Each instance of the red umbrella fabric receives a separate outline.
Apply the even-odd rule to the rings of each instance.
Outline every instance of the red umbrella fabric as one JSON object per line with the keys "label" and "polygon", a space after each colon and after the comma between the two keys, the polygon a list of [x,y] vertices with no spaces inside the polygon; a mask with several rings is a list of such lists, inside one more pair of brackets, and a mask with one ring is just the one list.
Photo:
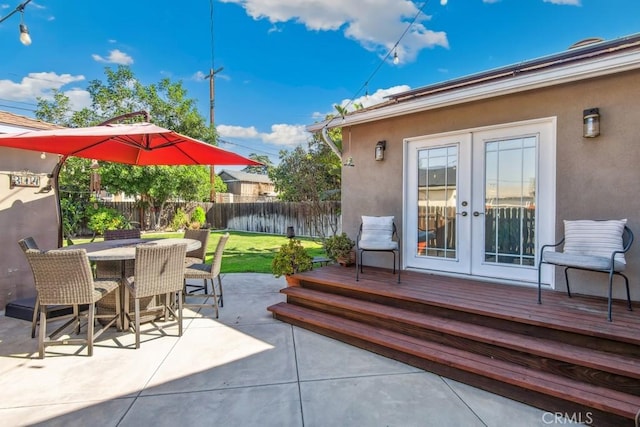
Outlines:
{"label": "red umbrella fabric", "polygon": [[59,154],[65,156],[73,156],[140,166],[147,165],[260,165],[260,163],[237,154],[155,125],[150,123],[137,123],[135,124],[109,124],[90,127],[32,131],[14,134],[0,134],[0,146]]}

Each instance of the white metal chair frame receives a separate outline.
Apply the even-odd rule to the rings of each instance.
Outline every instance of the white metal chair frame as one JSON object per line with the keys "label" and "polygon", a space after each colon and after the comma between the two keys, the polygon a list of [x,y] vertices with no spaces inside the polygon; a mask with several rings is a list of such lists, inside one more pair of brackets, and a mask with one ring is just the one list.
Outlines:
{"label": "white metal chair frame", "polygon": [[389,252],[393,254],[393,274],[396,274],[396,252],[397,254],[398,265],[397,269],[398,273],[397,283],[401,283],[401,243],[395,222],[392,222],[392,227],[393,225],[391,240],[396,243],[396,247],[394,249],[384,248],[378,249],[370,247],[362,248],[361,243],[363,231],[363,225],[361,222],[356,241],[356,281],[359,281],[359,275],[364,272],[362,268],[363,264],[363,252]]}

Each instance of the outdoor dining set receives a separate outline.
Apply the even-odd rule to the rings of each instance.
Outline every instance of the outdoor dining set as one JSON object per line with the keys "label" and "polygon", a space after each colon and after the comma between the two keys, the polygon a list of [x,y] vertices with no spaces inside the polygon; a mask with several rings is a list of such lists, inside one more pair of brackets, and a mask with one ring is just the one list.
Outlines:
{"label": "outdoor dining set", "polygon": [[[205,262],[210,230],[186,230],[183,238],[142,239],[139,230],[109,230],[105,232],[104,241],[73,245],[46,251],[41,250],[31,236],[18,241],[32,269],[37,295],[32,320],[31,337],[35,338],[37,330],[39,358],[44,358],[46,347],[57,345],[86,345],[89,357],[93,355],[93,343],[107,329],[115,326],[120,331],[134,330],[135,334],[135,349],[140,347],[141,324],[150,321],[174,319],[177,323],[178,336],[182,336],[183,307],[212,307],[216,318],[223,303],[223,292],[220,274],[223,251],[229,236],[228,232],[219,238],[211,263]],[[47,332],[49,309],[67,305],[72,313],[67,321],[52,332]],[[73,329],[78,336],[84,326],[87,337],[73,338],[67,332]],[[96,322],[101,326],[96,329]]]}

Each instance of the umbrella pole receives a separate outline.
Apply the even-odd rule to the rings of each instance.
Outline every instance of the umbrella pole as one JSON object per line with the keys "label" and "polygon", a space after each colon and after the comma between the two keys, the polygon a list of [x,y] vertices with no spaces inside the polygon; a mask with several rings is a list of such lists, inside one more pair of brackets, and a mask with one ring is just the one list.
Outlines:
{"label": "umbrella pole", "polygon": [[59,185],[59,175],[62,167],[68,156],[61,156],[59,160],[51,174],[53,181],[54,186],[54,190],[56,198],[57,217],[58,223],[58,246],[59,248],[63,247],[63,231],[62,210],[60,198]]}

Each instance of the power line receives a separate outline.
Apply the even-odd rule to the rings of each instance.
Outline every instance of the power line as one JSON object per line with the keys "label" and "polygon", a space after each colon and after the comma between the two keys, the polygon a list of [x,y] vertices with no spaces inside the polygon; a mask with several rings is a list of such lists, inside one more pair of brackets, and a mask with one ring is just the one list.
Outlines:
{"label": "power line", "polygon": [[30,112],[34,112],[37,110],[21,107],[13,106],[4,104],[0,104],[0,107],[13,109],[18,110],[26,111]]}
{"label": "power line", "polygon": [[234,146],[240,147],[245,149],[263,153],[264,154],[275,156],[279,156],[279,154],[277,153],[270,152],[263,150],[258,149],[240,144],[219,138],[218,141],[225,144],[236,145]]}
{"label": "power line", "polygon": [[[411,21],[402,34],[392,47],[382,59],[374,70],[360,88],[354,95],[350,101],[345,105],[344,109],[345,111],[353,104],[355,99],[362,93],[363,89],[368,88],[369,83],[378,72],[382,66],[396,49],[399,44],[404,37],[420,15],[428,3],[428,0],[427,0],[419,7],[417,12]],[[329,120],[325,126],[327,126],[337,118],[336,115]]]}

